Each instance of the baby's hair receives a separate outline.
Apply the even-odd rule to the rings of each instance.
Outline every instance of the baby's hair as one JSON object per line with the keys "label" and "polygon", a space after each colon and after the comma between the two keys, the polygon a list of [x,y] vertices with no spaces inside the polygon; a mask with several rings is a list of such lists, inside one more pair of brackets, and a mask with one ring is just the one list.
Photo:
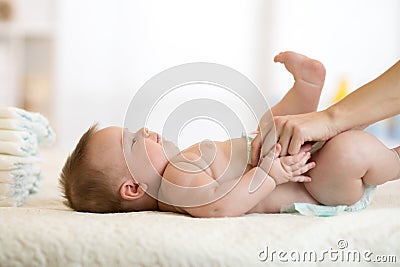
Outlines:
{"label": "baby's hair", "polygon": [[61,171],[59,182],[65,198],[64,204],[77,211],[102,213],[111,212],[117,212],[121,211],[121,205],[122,199],[115,188],[111,185],[110,180],[106,173],[104,171],[97,168],[91,162],[88,156],[88,145],[90,140],[97,131],[98,125],[96,122],[84,133],[73,152],[69,155]]}

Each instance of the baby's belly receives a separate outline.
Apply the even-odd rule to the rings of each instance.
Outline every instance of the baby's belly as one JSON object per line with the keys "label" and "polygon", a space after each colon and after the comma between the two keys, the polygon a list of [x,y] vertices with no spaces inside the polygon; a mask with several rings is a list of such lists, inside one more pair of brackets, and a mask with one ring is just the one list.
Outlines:
{"label": "baby's belly", "polygon": [[289,182],[284,184],[277,186],[273,192],[266,197],[258,204],[247,213],[279,213],[282,206],[290,205],[297,202],[303,202],[308,203],[319,204],[308,192],[302,183]]}

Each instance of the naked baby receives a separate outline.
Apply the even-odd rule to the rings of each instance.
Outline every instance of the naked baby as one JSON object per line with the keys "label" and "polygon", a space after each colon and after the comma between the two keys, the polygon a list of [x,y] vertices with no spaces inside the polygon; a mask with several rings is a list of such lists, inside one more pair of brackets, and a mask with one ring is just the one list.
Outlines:
{"label": "naked baby", "polygon": [[[68,158],[62,171],[60,181],[64,191],[67,205],[77,211],[100,212],[122,212],[152,210],[169,211],[187,214],[196,217],[212,217],[235,216],[251,213],[279,213],[283,207],[298,203],[318,204],[326,206],[346,206],[353,210],[360,210],[369,205],[364,200],[369,188],[400,178],[400,162],[399,157],[400,147],[389,149],[378,140],[365,132],[352,130],[338,135],[330,140],[320,149],[311,155],[309,146],[305,146],[299,154],[288,156],[279,156],[281,147],[278,143],[256,166],[249,165],[249,151],[248,138],[244,137],[218,142],[207,141],[196,144],[182,151],[178,150],[175,145],[163,139],[160,135],[145,128],[133,133],[119,127],[109,127],[98,130],[95,124],[84,134],[73,152]],[[295,81],[293,88],[271,110],[273,115],[284,115],[310,112],[316,110],[325,77],[325,69],[320,62],[293,52],[285,52],[275,56],[275,61],[284,64],[288,71],[293,74]]]}

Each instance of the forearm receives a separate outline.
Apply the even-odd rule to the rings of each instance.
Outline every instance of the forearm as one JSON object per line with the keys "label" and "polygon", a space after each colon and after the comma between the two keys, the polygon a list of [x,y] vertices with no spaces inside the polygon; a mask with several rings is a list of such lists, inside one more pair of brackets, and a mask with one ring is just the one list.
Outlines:
{"label": "forearm", "polygon": [[340,101],[329,108],[325,111],[332,121],[335,128],[340,132],[364,125],[368,125],[400,113],[400,61],[399,61],[379,77],[356,90]]}
{"label": "forearm", "polygon": [[[212,217],[239,216],[244,214],[256,205],[274,190],[276,185],[273,179],[264,172],[261,168],[255,167],[244,175],[239,180],[231,180],[224,183],[215,188],[212,194],[218,200],[196,209],[201,209],[194,212],[199,216]],[[193,210],[189,213],[193,214]]]}

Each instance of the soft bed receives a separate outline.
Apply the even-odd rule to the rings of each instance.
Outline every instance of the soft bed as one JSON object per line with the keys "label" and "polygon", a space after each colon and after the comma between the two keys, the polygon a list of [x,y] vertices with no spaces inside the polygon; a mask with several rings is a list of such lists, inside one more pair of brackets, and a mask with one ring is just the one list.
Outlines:
{"label": "soft bed", "polygon": [[379,262],[400,262],[400,182],[391,182],[379,187],[371,205],[364,211],[353,213],[346,213],[332,217],[315,217],[291,214],[253,214],[235,218],[220,218],[200,219],[173,213],[147,212],[108,214],[96,214],[75,212],[64,206],[58,183],[58,176],[67,154],[52,149],[43,152],[43,166],[44,177],[38,193],[34,195],[21,207],[0,207],[0,266],[265,266],[282,265],[290,263],[307,266],[312,262],[313,266],[335,266],[350,263],[362,266]]}

